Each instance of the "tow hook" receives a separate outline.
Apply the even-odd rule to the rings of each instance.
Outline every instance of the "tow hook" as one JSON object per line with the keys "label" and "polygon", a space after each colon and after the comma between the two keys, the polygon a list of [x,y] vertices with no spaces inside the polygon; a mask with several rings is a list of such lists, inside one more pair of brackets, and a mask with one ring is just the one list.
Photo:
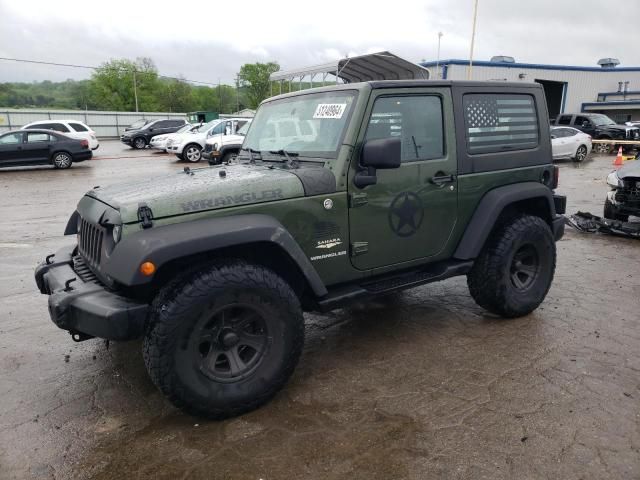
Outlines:
{"label": "tow hook", "polygon": [[67,292],[68,292],[74,289],[70,285],[71,283],[76,281],[77,279],[78,278],[73,278],[71,279],[70,279],[65,282],[65,286],[64,291]]}
{"label": "tow hook", "polygon": [[94,338],[93,336],[85,334],[86,333],[76,332],[70,332],[70,333],[74,342],[80,342]]}

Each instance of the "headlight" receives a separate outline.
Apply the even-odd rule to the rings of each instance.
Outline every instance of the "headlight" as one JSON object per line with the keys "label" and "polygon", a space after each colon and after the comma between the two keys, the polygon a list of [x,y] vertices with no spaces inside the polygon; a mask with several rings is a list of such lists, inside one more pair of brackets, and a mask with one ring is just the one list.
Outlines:
{"label": "headlight", "polygon": [[114,242],[114,243],[118,243],[120,239],[122,230],[122,226],[121,225],[117,225],[113,227],[112,231],[112,235]]}
{"label": "headlight", "polygon": [[619,178],[617,174],[617,171],[612,171],[607,177],[607,181],[606,179],[607,184],[613,188],[617,188],[622,186],[622,183]]}

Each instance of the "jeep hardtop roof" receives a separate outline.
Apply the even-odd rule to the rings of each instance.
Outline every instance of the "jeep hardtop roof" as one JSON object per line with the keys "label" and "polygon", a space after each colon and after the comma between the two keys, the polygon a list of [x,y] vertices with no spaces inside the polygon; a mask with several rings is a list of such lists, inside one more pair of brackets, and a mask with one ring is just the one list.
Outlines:
{"label": "jeep hardtop roof", "polygon": [[494,88],[499,90],[516,89],[530,89],[541,90],[543,85],[533,82],[498,82],[455,80],[379,80],[373,81],[333,85],[313,88],[286,93],[274,96],[264,100],[263,103],[267,103],[279,99],[301,95],[334,91],[363,90],[371,89],[402,88],[434,87],[485,88]]}

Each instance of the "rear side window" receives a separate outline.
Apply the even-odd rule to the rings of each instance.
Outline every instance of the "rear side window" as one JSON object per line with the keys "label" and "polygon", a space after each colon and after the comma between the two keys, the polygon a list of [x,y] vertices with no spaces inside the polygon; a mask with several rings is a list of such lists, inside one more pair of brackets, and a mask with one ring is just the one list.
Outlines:
{"label": "rear side window", "polygon": [[8,134],[0,137],[0,145],[5,145],[18,144],[22,143],[23,140],[22,133],[11,133],[13,134]]}
{"label": "rear side window", "polygon": [[557,124],[560,125],[570,125],[571,123],[571,115],[562,115],[558,120]]}
{"label": "rear side window", "polygon": [[463,101],[467,150],[471,154],[494,153],[508,151],[531,149],[537,147],[539,142],[538,119],[533,96],[525,94],[466,94]]}
{"label": "rear side window", "polygon": [[69,122],[68,124],[77,132],[87,132],[88,130],[86,127],[81,124],[73,122]]}
{"label": "rear side window", "polygon": [[27,143],[45,142],[49,142],[50,140],[50,135],[46,133],[34,132],[29,132],[31,133],[27,133]]}
{"label": "rear side window", "polygon": [[65,133],[69,132],[69,130],[64,124],[58,123],[46,123],[42,124],[32,125],[28,127],[25,128],[30,129],[39,129],[52,130],[61,132]]}

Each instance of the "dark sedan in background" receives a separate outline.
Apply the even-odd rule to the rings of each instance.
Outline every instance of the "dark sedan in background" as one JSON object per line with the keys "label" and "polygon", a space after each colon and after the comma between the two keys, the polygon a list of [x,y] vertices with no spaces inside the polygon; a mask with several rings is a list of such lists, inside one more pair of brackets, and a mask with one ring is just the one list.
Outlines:
{"label": "dark sedan in background", "polygon": [[0,135],[0,167],[45,164],[50,164],[59,169],[70,168],[73,162],[80,162],[92,158],[92,152],[86,139],[74,139],[55,131],[35,129],[31,130],[12,131]]}

